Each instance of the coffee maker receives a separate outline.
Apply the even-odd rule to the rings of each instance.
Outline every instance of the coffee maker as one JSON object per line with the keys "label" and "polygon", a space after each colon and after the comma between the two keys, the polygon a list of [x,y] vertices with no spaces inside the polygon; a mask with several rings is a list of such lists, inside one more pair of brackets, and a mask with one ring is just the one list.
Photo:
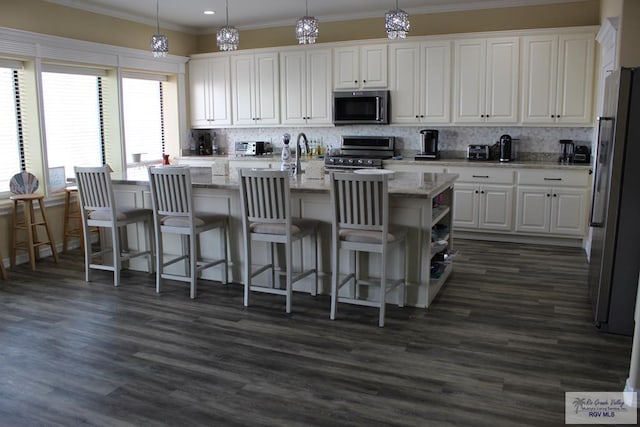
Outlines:
{"label": "coffee maker", "polygon": [[415,160],[435,160],[439,158],[438,145],[438,139],[439,131],[434,129],[424,129],[420,131],[422,138],[422,151],[415,156]]}
{"label": "coffee maker", "polygon": [[567,139],[563,139],[559,140],[560,145],[561,143],[562,149],[561,155],[559,158],[559,162],[563,164],[572,163],[574,159],[574,150],[575,146],[574,145],[573,140]]}
{"label": "coffee maker", "polygon": [[509,162],[514,159],[513,150],[513,144],[511,136],[507,134],[505,134],[500,137],[499,142],[499,162]]}

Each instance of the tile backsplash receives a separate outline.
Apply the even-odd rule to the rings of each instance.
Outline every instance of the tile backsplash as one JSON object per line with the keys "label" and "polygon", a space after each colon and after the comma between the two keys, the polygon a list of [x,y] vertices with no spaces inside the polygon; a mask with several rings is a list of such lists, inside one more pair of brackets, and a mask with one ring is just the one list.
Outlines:
{"label": "tile backsplash", "polygon": [[[396,136],[398,150],[407,155],[421,150],[421,140],[420,129],[431,128],[439,130],[439,150],[451,157],[463,156],[468,144],[483,144],[492,145],[504,134],[508,134],[515,139],[519,139],[517,151],[522,155],[543,157],[559,155],[560,151],[559,139],[572,139],[576,145],[586,145],[591,147],[594,136],[594,127],[525,127],[481,126],[449,127],[369,125],[365,126],[354,126],[324,127],[309,127],[235,128],[215,129],[219,148],[224,153],[233,154],[236,141],[271,141],[276,152],[280,151],[282,144],[282,134],[289,133],[291,137],[293,143],[300,132],[304,132],[310,141],[319,141],[326,147],[339,147],[342,135],[363,135]],[[190,142],[186,141],[182,148],[188,150]]]}

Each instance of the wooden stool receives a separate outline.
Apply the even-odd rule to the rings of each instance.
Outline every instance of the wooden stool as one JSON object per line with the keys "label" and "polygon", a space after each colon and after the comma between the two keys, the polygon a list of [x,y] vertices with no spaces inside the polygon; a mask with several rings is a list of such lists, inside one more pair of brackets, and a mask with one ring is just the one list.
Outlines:
{"label": "wooden stool", "polygon": [[[68,250],[69,238],[79,237],[82,252],[84,255],[84,236],[82,228],[82,219],[80,209],[80,204],[77,192],[78,192],[77,186],[73,186],[65,188],[65,206],[64,213],[63,236],[63,247],[62,249],[65,254]],[[90,233],[96,232],[99,237],[99,229],[96,227],[91,227]],[[75,195],[75,200],[73,200],[73,195]]]}
{"label": "wooden stool", "polygon": [[[40,194],[17,194],[10,197],[13,202],[13,223],[11,253],[10,259],[11,267],[15,267],[16,263],[16,253],[18,248],[22,248],[28,252],[30,261],[31,269],[35,271],[35,261],[39,256],[39,246],[50,245],[56,264],[58,261],[58,256],[50,229],[48,225],[44,203],[44,195]],[[48,240],[44,241],[38,240],[38,226],[44,226]],[[34,201],[38,201],[42,220],[36,220],[34,208]],[[18,212],[18,206],[19,202],[24,202],[24,219],[20,222]],[[18,241],[18,230],[24,230],[26,236],[24,241]]]}

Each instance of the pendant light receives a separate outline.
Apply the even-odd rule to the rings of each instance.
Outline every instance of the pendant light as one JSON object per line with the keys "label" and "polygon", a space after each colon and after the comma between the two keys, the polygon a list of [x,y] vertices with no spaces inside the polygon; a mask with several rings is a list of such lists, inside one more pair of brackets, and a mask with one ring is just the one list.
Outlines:
{"label": "pendant light", "polygon": [[398,0],[396,0],[396,9],[388,11],[385,15],[385,29],[389,39],[402,39],[406,38],[410,28],[409,15],[398,7]]}
{"label": "pendant light", "polygon": [[226,25],[220,29],[217,33],[216,38],[218,48],[222,51],[230,51],[237,50],[239,45],[239,30],[235,27],[229,25],[228,0],[226,0]]}
{"label": "pendant light", "polygon": [[166,35],[160,34],[159,21],[159,0],[156,0],[157,33],[152,36],[151,41],[151,47],[153,55],[156,58],[166,57],[168,52],[168,39]]}
{"label": "pendant light", "polygon": [[296,37],[299,44],[313,44],[316,42],[318,35],[318,21],[315,17],[309,16],[308,11],[308,0],[305,0],[305,16],[301,17],[297,22],[296,27]]}

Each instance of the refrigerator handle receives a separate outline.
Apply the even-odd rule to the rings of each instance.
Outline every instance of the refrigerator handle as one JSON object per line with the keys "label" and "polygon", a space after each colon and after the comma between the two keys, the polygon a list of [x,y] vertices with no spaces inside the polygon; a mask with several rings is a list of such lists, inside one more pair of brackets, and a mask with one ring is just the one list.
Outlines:
{"label": "refrigerator handle", "polygon": [[606,117],[598,116],[597,119],[598,124],[597,131],[597,135],[596,139],[598,152],[596,153],[597,157],[594,165],[595,167],[594,173],[595,177],[594,176],[595,181],[593,186],[594,190],[591,199],[589,226],[594,227],[603,227],[604,223],[594,221],[594,211],[596,194],[595,194],[599,187],[599,183],[601,179],[601,173],[599,165],[600,156],[601,156],[600,150],[601,150],[600,144],[601,138],[601,129],[603,121],[613,121],[614,117]]}

